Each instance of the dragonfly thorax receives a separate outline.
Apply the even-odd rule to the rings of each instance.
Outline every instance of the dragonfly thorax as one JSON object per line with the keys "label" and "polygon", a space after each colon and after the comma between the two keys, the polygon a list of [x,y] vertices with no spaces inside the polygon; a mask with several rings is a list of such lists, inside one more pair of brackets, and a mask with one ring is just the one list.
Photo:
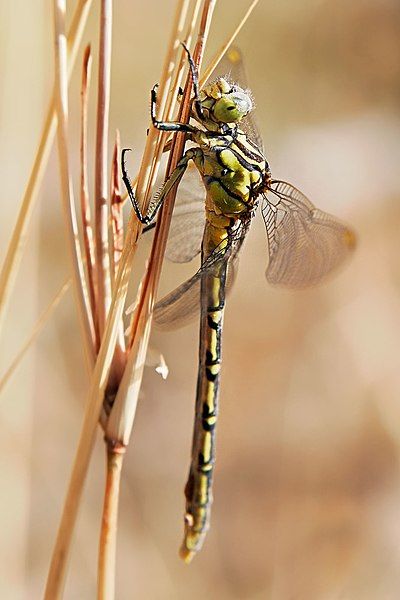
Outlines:
{"label": "dragonfly thorax", "polygon": [[249,93],[237,85],[229,82],[224,78],[219,78],[202,89],[199,96],[200,106],[203,113],[202,124],[212,130],[218,129],[220,125],[230,124],[234,125],[241,121],[253,108],[253,103]]}

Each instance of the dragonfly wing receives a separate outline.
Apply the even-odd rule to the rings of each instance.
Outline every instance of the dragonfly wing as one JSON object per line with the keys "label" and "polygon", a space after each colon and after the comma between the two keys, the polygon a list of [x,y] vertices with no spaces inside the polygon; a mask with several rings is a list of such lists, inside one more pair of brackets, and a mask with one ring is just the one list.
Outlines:
{"label": "dragonfly wing", "polygon": [[205,222],[205,200],[204,202],[205,191],[199,173],[194,165],[191,162],[183,179],[179,186],[172,219],[166,250],[166,257],[173,262],[180,263],[189,262],[200,252]]}
{"label": "dragonfly wing", "polygon": [[227,294],[231,289],[235,281],[238,265],[238,254],[248,228],[241,225],[234,233],[227,249],[221,250],[218,246],[194,275],[156,303],[153,318],[154,322],[159,329],[173,329],[181,327],[187,324],[200,313],[201,278],[203,274],[212,270],[219,261],[227,261],[227,274],[225,288]]}
{"label": "dragonfly wing", "polygon": [[301,288],[317,284],[338,267],[350,254],[355,246],[355,235],[350,229],[334,217],[314,207],[308,198],[292,185],[282,181],[273,181],[268,196],[264,196],[262,212],[267,232],[269,251],[269,262],[266,274],[267,279],[270,283],[295,288]]}
{"label": "dragonfly wing", "polygon": [[[231,82],[237,84],[248,92],[251,98],[251,92],[248,88],[248,80],[242,54],[239,48],[235,46],[229,47],[214,71],[210,76],[211,80],[219,77],[223,77],[227,79]],[[240,122],[240,128],[262,153],[264,151],[262,138],[253,112]]]}

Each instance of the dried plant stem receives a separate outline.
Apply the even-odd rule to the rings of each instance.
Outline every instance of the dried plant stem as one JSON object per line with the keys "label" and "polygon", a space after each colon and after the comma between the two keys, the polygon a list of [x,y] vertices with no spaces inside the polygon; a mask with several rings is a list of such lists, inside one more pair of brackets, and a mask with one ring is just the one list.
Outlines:
{"label": "dried plant stem", "polygon": [[[33,208],[48,160],[57,125],[55,102],[55,94],[54,92],[47,111],[41,137],[17,219],[8,248],[0,276],[0,332],[4,321],[5,314],[27,239],[27,232]],[[93,0],[79,0],[71,24],[68,36],[69,76],[72,72],[85,25]]]}
{"label": "dried plant stem", "polygon": [[115,592],[115,576],[116,554],[117,528],[120,482],[121,473],[125,449],[124,447],[108,445],[106,450],[107,456],[107,461],[106,484],[103,508],[98,570],[98,600],[113,600]]}
{"label": "dried plant stem", "polygon": [[[190,49],[193,35],[198,18],[202,2],[202,0],[197,0],[192,6],[192,11],[190,16],[189,14],[189,22],[186,33],[183,40],[186,46]],[[187,61],[187,53],[181,48],[180,62],[176,71],[176,76],[171,90],[178,90],[180,86]],[[172,94],[170,94],[166,109],[166,117],[172,119],[176,104],[175,99]],[[165,150],[165,146],[162,149],[163,152]]]}
{"label": "dried plant stem", "polygon": [[108,122],[110,99],[111,49],[112,35],[112,11],[113,5],[112,0],[101,0],[100,31],[99,64],[97,110],[96,156],[95,161],[95,217],[97,288],[97,312],[100,337],[104,332],[105,322],[111,299],[110,271],[108,237],[108,206],[107,202],[108,190],[107,174],[108,170]]}
{"label": "dried plant stem", "polygon": [[65,31],[65,18],[66,4],[65,0],[54,0],[55,48],[55,94],[58,119],[58,126],[57,135],[60,171],[61,189],[68,242],[71,258],[75,293],[83,335],[86,357],[91,371],[94,362],[95,352],[95,340],[93,323],[86,288],[83,264],[79,242],[79,238],[72,187],[69,170],[67,135],[68,111],[67,55]]}
{"label": "dried plant stem", "polygon": [[112,161],[111,178],[111,228],[112,232],[111,239],[112,243],[111,252],[111,268],[112,280],[115,281],[115,274],[117,270],[123,247],[124,230],[123,225],[123,201],[121,189],[120,174],[120,161],[121,151],[120,134],[117,129],[115,139],[113,157]]}
{"label": "dried plant stem", "polygon": [[251,4],[243,17],[235,29],[232,33],[220,48],[204,71],[200,79],[200,87],[204,85],[224,55],[227,50],[231,45],[244,25],[247,21],[253,10],[256,6],[260,0],[254,0]]}
{"label": "dried plant stem", "polygon": [[58,600],[62,594],[73,533],[80,504],[81,497],[95,438],[96,431],[112,359],[129,283],[132,263],[134,254],[133,250],[134,244],[132,221],[131,220],[116,279],[116,286],[106,323],[105,329],[93,374],[86,404],[82,428],[69,483],[50,566],[46,587],[45,600]]}
{"label": "dried plant stem", "polygon": [[[179,50],[180,50],[180,42],[190,5],[190,0],[179,0],[176,7],[171,34],[159,84],[158,97],[158,110],[160,114],[164,114],[165,107],[168,100],[173,76],[173,70],[176,64]],[[151,197],[151,190],[154,184],[158,171],[159,161],[155,160],[157,150],[163,139],[163,133],[151,126],[146,140],[146,144],[139,172],[136,193],[139,201],[145,209]],[[138,223],[137,230],[139,236],[142,229]]]}
{"label": "dried plant stem", "polygon": [[[123,203],[121,195],[121,187],[119,171],[119,161],[121,153],[120,148],[120,140],[119,131],[117,131],[114,149],[111,172],[111,189],[110,196],[111,212],[110,237],[111,241],[110,256],[110,269],[112,289],[114,290],[115,286],[115,276],[120,260],[122,254],[124,238],[123,219]],[[121,319],[119,330],[114,356],[109,379],[109,389],[113,392],[116,390],[120,382],[126,365],[126,350],[124,328],[124,323]]]}
{"label": "dried plant stem", "polygon": [[0,394],[5,386],[30,347],[31,347],[43,329],[43,328],[49,319],[69,288],[72,280],[68,279],[63,285],[55,297],[42,313],[33,328],[30,334],[16,355],[0,380]]}
{"label": "dried plant stem", "polygon": [[[166,79],[161,84],[170,85],[170,89],[164,102],[159,103],[159,110],[163,116],[164,120],[168,121],[173,119],[176,102],[177,93],[182,81],[187,56],[180,44],[177,45],[177,38],[171,48],[171,53],[175,65],[179,51],[180,53],[180,59],[179,64],[175,70],[175,78],[172,80],[172,71],[169,71],[171,77]],[[155,137],[155,153],[151,167],[146,189],[146,197],[149,197],[159,170],[162,155],[165,150],[165,143],[168,136],[168,132],[162,132],[152,127]],[[184,7],[185,10],[176,14],[179,17],[177,29],[180,31],[183,27],[183,22],[182,17],[184,14],[189,23],[185,36],[186,45],[190,47],[192,36],[197,22],[202,0],[197,0],[188,7]],[[164,68],[164,73],[169,74]]]}
{"label": "dried plant stem", "polygon": [[88,135],[88,99],[91,76],[91,70],[92,58],[90,44],[85,48],[82,73],[81,96],[81,131],[80,154],[80,165],[81,169],[80,178],[80,197],[81,217],[83,233],[83,239],[88,279],[88,285],[90,304],[92,317],[95,330],[95,339],[96,351],[99,346],[99,339],[98,324],[95,318],[96,312],[95,260],[95,253],[89,196],[87,155]]}

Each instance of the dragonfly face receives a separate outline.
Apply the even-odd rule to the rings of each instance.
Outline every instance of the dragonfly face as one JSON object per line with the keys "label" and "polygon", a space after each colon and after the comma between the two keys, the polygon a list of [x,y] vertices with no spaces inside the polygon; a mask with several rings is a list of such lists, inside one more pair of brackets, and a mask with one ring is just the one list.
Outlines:
{"label": "dragonfly face", "polygon": [[211,125],[210,129],[215,129],[215,125],[224,124],[237,124],[243,118],[249,114],[253,107],[253,103],[249,93],[237,85],[229,82],[224,78],[219,78],[202,89],[199,96],[200,104],[204,117],[201,122],[208,128],[207,124]]}

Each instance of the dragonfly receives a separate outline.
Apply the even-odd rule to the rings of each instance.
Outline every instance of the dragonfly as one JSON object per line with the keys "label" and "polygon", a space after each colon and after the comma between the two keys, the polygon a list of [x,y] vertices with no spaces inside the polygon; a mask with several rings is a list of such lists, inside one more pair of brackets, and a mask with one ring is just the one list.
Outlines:
{"label": "dragonfly", "polygon": [[201,252],[201,266],[194,275],[158,302],[155,307],[154,320],[161,327],[180,326],[200,310],[199,359],[191,460],[185,495],[184,538],[179,554],[188,563],[202,547],[210,523],[213,477],[215,462],[215,437],[219,406],[223,319],[226,293],[232,285],[237,267],[238,255],[259,205],[266,228],[269,256],[266,277],[269,283],[294,288],[303,288],[320,283],[350,255],[356,245],[353,231],[334,217],[316,208],[306,196],[291,184],[272,177],[260,135],[252,114],[254,101],[247,87],[241,52],[236,48],[230,49],[225,56],[223,67],[229,75],[219,76],[199,90],[198,72],[186,48],[192,76],[194,95],[191,106],[191,121],[187,123],[159,121],[156,116],[157,86],[151,91],[151,117],[153,126],[162,131],[184,132],[192,144],[150,204],[146,214],[142,214],[130,182],[125,163],[126,148],[122,153],[122,177],[137,217],[143,225],[150,227],[167,194],[180,183],[186,171],[198,171],[202,184],[200,191],[191,180],[185,185],[185,177],[179,189],[185,186],[185,193],[177,199],[166,254],[174,262],[188,262]]}

